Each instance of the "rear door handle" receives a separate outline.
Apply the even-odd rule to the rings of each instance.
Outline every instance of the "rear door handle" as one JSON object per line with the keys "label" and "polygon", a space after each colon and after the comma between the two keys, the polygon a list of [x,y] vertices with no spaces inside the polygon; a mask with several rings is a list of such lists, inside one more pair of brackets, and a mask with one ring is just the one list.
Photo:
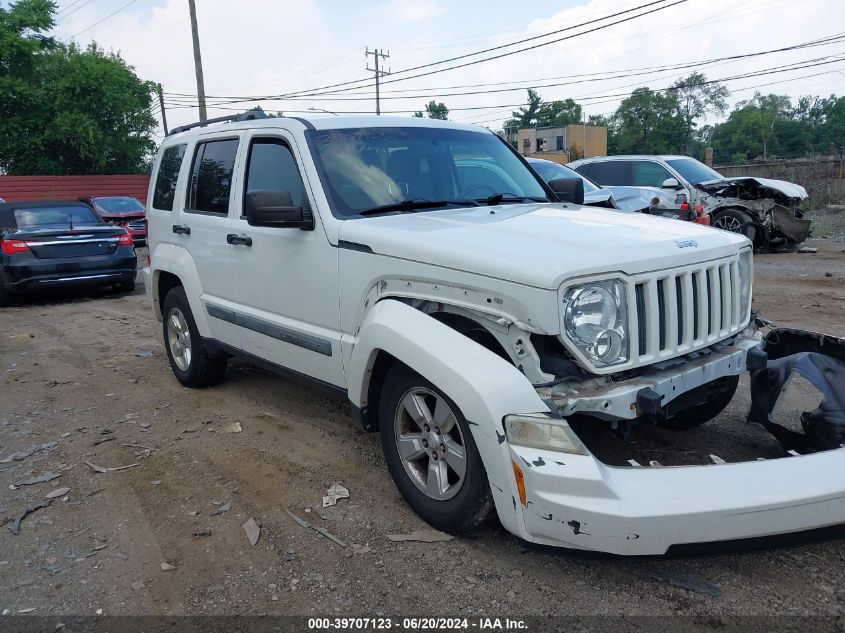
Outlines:
{"label": "rear door handle", "polygon": [[252,246],[252,238],[246,235],[228,234],[226,239],[228,244],[237,245]]}
{"label": "rear door handle", "polygon": [[190,235],[191,231],[190,227],[185,225],[172,225],[172,233],[179,234]]}

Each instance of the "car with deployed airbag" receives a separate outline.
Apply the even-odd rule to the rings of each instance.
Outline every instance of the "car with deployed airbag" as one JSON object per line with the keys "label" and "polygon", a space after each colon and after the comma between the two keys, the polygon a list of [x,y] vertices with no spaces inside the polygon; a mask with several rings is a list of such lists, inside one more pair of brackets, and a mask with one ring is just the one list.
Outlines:
{"label": "car with deployed airbag", "polygon": [[436,529],[470,533],[494,513],[507,530],[532,543],[625,555],[660,555],[683,547],[791,534],[845,523],[845,450],[833,448],[771,460],[673,467],[611,464],[591,447],[588,430],[603,429],[627,442],[648,425],[681,432],[708,423],[730,404],[742,374],[768,366],[763,337],[752,309],[753,265],[751,242],[743,235],[636,213],[582,206],[569,200],[571,179],[542,180],[506,141],[481,127],[423,119],[380,116],[272,117],[254,111],[175,128],[158,149],[148,195],[150,264],[142,273],[174,376],[184,386],[209,389],[223,380],[232,356],[320,385],[346,400],[365,431],[379,433],[388,473],[411,508]]}

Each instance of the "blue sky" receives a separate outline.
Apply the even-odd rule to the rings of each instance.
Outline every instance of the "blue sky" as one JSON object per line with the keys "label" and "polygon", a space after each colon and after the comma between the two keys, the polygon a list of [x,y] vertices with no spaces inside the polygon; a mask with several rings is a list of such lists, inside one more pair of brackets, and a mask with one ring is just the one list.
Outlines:
{"label": "blue sky", "polygon": [[[378,47],[391,51],[387,66],[396,71],[538,35],[644,4],[647,0],[588,0],[515,2],[470,0],[370,0],[363,2],[332,0],[196,0],[207,94],[214,96],[286,94],[366,77],[364,47]],[[592,73],[589,82],[539,89],[545,99],[573,97],[582,101],[588,114],[612,113],[622,96],[640,85],[663,88],[685,73],[664,71],[623,79],[621,71],[703,60],[792,45],[835,33],[845,24],[845,3],[833,0],[813,0],[797,3],[792,0],[688,0],[682,4],[601,31],[498,60],[415,79],[396,81],[383,87],[385,99],[381,109],[399,111],[404,115],[422,109],[430,94],[461,91],[450,87],[507,82],[520,90],[476,95],[434,97],[452,109],[449,118],[496,128],[525,97],[524,86],[565,81],[547,79]],[[198,119],[196,108],[187,107],[196,89],[186,0],[141,0],[92,27],[97,22],[128,3],[123,0],[60,0],[60,20],[55,35],[85,43],[94,38],[103,48],[118,50],[142,78],[161,82],[168,97],[168,122],[173,125]],[[703,67],[709,78],[722,78],[804,60],[830,61],[820,67],[728,82],[733,102],[751,97],[755,88],[787,95],[845,93],[845,54],[845,46],[838,44]],[[214,116],[259,103],[266,109],[308,113],[309,108],[364,112],[374,110],[372,88],[366,87],[339,94],[274,101],[251,100],[210,109]],[[596,81],[598,71],[615,77]],[[384,81],[403,78],[401,73]]]}

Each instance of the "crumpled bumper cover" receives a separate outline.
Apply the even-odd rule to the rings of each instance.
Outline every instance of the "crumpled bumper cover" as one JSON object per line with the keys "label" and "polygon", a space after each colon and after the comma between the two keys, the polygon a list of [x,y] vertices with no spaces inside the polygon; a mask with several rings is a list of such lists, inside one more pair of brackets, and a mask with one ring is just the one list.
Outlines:
{"label": "crumpled bumper cover", "polygon": [[510,445],[511,456],[523,471],[528,505],[523,512],[528,540],[540,544],[624,555],[663,555],[673,546],[765,537],[845,524],[845,448],[810,455],[744,463],[655,468],[620,468],[606,466],[591,456],[573,455]]}

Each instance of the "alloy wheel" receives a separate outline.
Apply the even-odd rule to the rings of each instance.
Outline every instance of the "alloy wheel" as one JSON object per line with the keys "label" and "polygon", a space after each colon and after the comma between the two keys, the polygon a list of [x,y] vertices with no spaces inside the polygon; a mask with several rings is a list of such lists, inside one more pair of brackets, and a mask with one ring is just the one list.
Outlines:
{"label": "alloy wheel", "polygon": [[174,307],[170,311],[167,317],[167,341],[173,360],[179,369],[184,372],[190,368],[192,353],[190,331],[186,320],[183,314],[178,308]]}
{"label": "alloy wheel", "polygon": [[743,223],[738,218],[728,215],[723,215],[716,219],[712,226],[732,232],[738,233],[742,232]]}
{"label": "alloy wheel", "polygon": [[426,388],[416,387],[406,392],[400,399],[394,415],[394,428],[397,450],[404,469],[416,487],[432,500],[443,501],[452,498],[459,492],[465,480],[467,465],[466,445],[456,417],[450,406],[443,397]]}

